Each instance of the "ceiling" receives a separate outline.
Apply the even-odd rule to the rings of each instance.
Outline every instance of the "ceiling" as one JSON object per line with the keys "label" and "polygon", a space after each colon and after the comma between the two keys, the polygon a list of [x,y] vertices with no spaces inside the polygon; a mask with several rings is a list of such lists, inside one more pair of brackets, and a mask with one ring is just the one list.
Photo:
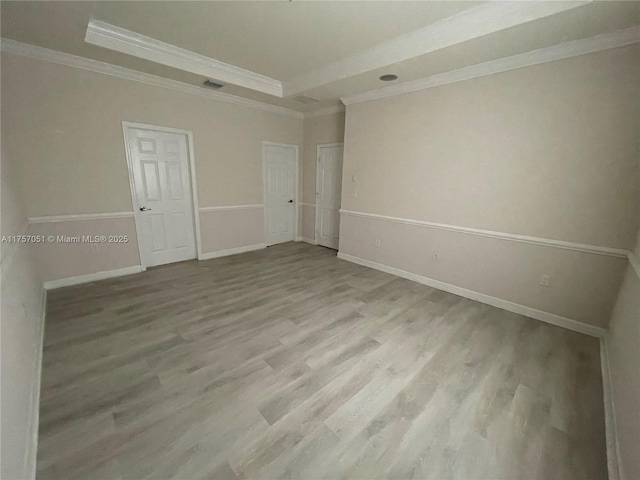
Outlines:
{"label": "ceiling", "polygon": [[[340,104],[339,98],[380,88],[388,84],[378,81],[380,74],[392,72],[401,77],[395,83],[405,82],[520,53],[623,29],[640,24],[640,2],[546,2],[553,11],[487,33],[479,29],[476,35],[465,35],[469,28],[459,28],[459,38],[440,45],[440,38],[448,36],[435,30],[433,46],[430,52],[424,37],[410,38],[413,34],[435,26],[451,17],[492,7],[486,2],[409,2],[401,1],[379,2],[178,2],[133,1],[21,2],[3,1],[1,5],[1,37],[104,62],[198,86],[206,79],[203,75],[88,43],[84,40],[90,20],[97,20],[279,81],[285,90],[284,98],[229,83],[220,91],[300,111],[310,111]],[[317,98],[321,102],[305,105],[293,98],[302,94]],[[447,27],[446,34],[457,30]]]}

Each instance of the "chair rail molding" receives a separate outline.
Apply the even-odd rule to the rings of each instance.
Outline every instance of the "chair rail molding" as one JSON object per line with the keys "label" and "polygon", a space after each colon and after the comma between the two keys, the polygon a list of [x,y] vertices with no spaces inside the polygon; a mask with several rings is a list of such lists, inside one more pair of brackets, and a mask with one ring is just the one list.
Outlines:
{"label": "chair rail molding", "polygon": [[118,212],[96,213],[78,214],[58,215],[54,215],[33,217],[29,217],[28,220],[30,224],[44,223],[50,223],[87,220],[123,218],[133,218],[134,214],[132,210],[131,212]]}
{"label": "chair rail molding", "polygon": [[600,246],[570,242],[559,240],[486,230],[469,227],[459,226],[405,218],[346,210],[340,210],[341,215],[366,218],[442,230],[452,231],[465,234],[496,238],[511,241],[571,250],[587,253],[622,258],[629,258],[630,252],[626,250]]}
{"label": "chair rail molding", "polygon": [[199,208],[199,212],[212,212],[227,211],[244,210],[259,209],[264,208],[264,204],[242,204],[240,205],[214,206],[207,206]]}
{"label": "chair rail molding", "polygon": [[632,252],[628,252],[628,259],[631,266],[633,270],[640,280],[640,261],[636,255]]}

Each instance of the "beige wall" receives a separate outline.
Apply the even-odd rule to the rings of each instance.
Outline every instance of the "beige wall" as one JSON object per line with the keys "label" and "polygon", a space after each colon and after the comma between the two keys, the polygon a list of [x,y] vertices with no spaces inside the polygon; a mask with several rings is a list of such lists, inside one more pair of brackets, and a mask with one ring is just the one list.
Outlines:
{"label": "beige wall", "polygon": [[249,209],[201,212],[201,229],[203,240],[202,248],[204,252],[214,252],[264,243],[265,236],[264,223],[264,208],[251,208]]}
{"label": "beige wall", "polygon": [[[640,218],[639,160],[640,90],[640,47],[632,46],[535,66],[413,93],[347,106],[342,209],[623,249],[633,248]],[[531,307],[594,325],[606,326],[626,264],[622,259],[449,232],[445,234],[431,229],[342,215],[340,251]],[[550,287],[541,287],[538,281],[542,274],[552,275]],[[432,262],[432,250],[439,249],[439,260]],[[390,239],[374,247],[376,237]],[[355,174],[357,183],[346,182]]]}
{"label": "beige wall", "polygon": [[[640,479],[640,457],[638,457],[638,447],[640,443],[640,367],[640,230],[639,230],[633,255],[626,270],[624,279],[618,295],[606,337],[608,361],[611,380],[611,394],[617,434],[620,476],[622,480]],[[635,268],[631,265],[635,262]]]}
{"label": "beige wall", "polygon": [[33,235],[78,237],[102,235],[109,236],[127,236],[129,241],[125,243],[97,243],[93,244],[85,243],[45,243],[34,248],[34,255],[38,263],[41,277],[46,281],[79,276],[91,273],[109,271],[139,265],[139,256],[134,219],[130,218],[120,218],[97,219],[31,224],[28,232]]}
{"label": "beige wall", "polygon": [[[2,53],[2,128],[3,146],[16,162],[16,187],[23,197],[27,216],[40,216],[131,211],[132,207],[121,121],[127,121],[189,130],[193,131],[199,201],[200,207],[262,203],[262,141],[301,145],[303,133],[302,119],[222,102],[73,68]],[[68,247],[63,255],[46,256],[47,279],[66,277],[69,273],[82,274],[100,271],[113,262],[138,264],[135,239],[127,246],[109,247],[89,255],[73,247]],[[203,229],[202,245],[225,245],[242,246],[245,239],[246,215],[239,213],[226,215],[230,228],[224,230],[218,227]],[[64,228],[74,231],[95,227],[93,223],[66,222],[58,225],[44,224],[32,227],[39,232]],[[103,229],[113,227],[124,233],[131,231],[131,223],[120,222],[116,225],[104,223]],[[69,270],[69,261],[82,264]],[[232,232],[239,232],[239,238],[233,238]],[[211,225],[207,217],[202,223]]]}
{"label": "beige wall", "polygon": [[[2,251],[0,288],[1,318],[0,328],[1,346],[1,413],[0,424],[1,464],[0,477],[4,479],[34,478],[35,455],[36,451],[38,377],[43,326],[43,297],[42,282],[32,256],[32,248],[23,244],[11,244],[3,243],[0,247]],[[26,233],[26,218],[20,200],[15,193],[15,176],[13,160],[5,153],[3,144],[1,174],[1,236],[22,235]]]}
{"label": "beige wall", "polygon": [[620,467],[622,480],[628,480],[640,478],[640,458],[637,453],[640,442],[640,376],[639,370],[640,362],[640,280],[637,273],[629,266],[626,271],[623,284],[616,303],[606,341],[611,375],[612,393],[618,437],[618,445],[621,463]]}
{"label": "beige wall", "polygon": [[[341,227],[340,252],[344,253],[494,297],[600,327],[606,327],[627,260],[541,246],[417,226],[343,215]],[[540,275],[551,275],[550,287],[539,286]],[[433,251],[439,252],[437,260],[432,257]],[[380,247],[375,246],[374,239],[380,239]]]}
{"label": "beige wall", "polygon": [[315,206],[316,178],[317,166],[316,162],[318,144],[340,143],[344,141],[344,132],[345,112],[310,118],[304,120],[303,176],[303,180],[302,233],[302,237],[309,239],[315,239]]}

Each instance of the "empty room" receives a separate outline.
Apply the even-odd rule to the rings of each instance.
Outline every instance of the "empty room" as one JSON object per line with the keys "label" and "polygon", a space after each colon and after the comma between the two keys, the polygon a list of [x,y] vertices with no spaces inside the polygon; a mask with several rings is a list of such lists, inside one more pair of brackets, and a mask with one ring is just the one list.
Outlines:
{"label": "empty room", "polygon": [[0,476],[2,480],[408,479],[453,480],[640,480],[640,1],[287,1],[1,1],[1,21],[1,319]]}

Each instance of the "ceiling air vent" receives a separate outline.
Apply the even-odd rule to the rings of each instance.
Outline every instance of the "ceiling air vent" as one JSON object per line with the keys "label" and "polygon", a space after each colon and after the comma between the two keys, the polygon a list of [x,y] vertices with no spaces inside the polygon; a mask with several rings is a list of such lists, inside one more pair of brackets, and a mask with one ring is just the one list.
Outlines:
{"label": "ceiling air vent", "polygon": [[310,104],[318,102],[320,100],[307,96],[302,95],[300,96],[296,96],[295,99],[298,102],[304,104]]}
{"label": "ceiling air vent", "polygon": [[220,89],[225,86],[225,84],[219,81],[210,79],[207,79],[203,84],[205,87],[213,89]]}

